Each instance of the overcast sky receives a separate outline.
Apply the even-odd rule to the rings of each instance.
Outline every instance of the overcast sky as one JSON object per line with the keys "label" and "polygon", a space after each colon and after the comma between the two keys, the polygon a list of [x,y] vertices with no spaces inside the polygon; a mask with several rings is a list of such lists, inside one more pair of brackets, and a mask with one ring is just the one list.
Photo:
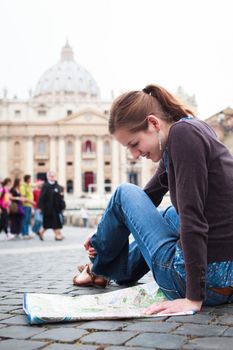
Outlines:
{"label": "overcast sky", "polygon": [[99,85],[103,98],[109,98],[112,89],[117,95],[121,91],[132,89],[142,89],[147,83],[158,83],[174,93],[180,84],[189,95],[195,94],[198,105],[199,117],[205,118],[228,106],[233,107],[233,0],[68,0],[0,0],[0,96],[3,88],[7,88],[10,96],[26,97],[30,88],[34,89],[40,77],[46,70],[59,61],[61,49],[64,45],[67,37],[75,53],[75,59],[91,73]]}

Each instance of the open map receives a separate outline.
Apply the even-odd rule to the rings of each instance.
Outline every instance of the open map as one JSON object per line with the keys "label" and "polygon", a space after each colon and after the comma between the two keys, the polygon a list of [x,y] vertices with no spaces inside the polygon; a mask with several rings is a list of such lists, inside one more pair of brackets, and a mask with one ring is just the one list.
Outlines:
{"label": "open map", "polygon": [[[166,299],[156,284],[153,282],[151,283],[143,284],[111,292],[92,295],[87,295],[71,296],[51,294],[29,293],[25,293],[23,306],[24,310],[28,316],[28,320],[30,324],[38,324],[56,322],[63,322],[83,320],[110,319],[125,318],[159,317],[159,314],[153,315],[146,315],[143,313],[145,308],[158,301]],[[172,314],[173,315],[182,315],[193,314],[193,311],[184,313]]]}

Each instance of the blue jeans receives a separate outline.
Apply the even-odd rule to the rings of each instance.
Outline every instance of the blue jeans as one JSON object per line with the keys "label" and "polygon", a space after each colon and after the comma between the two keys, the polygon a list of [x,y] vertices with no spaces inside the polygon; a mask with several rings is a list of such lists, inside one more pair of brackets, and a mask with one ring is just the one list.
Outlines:
{"label": "blue jeans", "polygon": [[29,230],[31,218],[32,208],[28,206],[24,206],[24,216],[22,224],[22,235],[25,236],[29,235]]}
{"label": "blue jeans", "polygon": [[34,223],[32,229],[32,230],[34,233],[38,233],[40,230],[42,226],[42,223],[43,219],[42,214],[40,209],[35,209],[34,216]]}
{"label": "blue jeans", "polygon": [[[93,272],[99,275],[103,275],[116,281],[121,284],[134,282],[141,278],[149,269],[152,271],[154,278],[167,297],[170,299],[180,298],[185,296],[185,283],[174,269],[172,264],[174,256],[176,244],[179,234],[175,224],[173,222],[172,215],[177,219],[177,215],[174,208],[170,207],[162,216],[145,192],[137,186],[130,184],[123,184],[117,189],[112,197],[99,225],[96,234],[91,238],[91,243],[98,253],[93,263]],[[135,241],[129,245],[129,236],[131,232]]]}
{"label": "blue jeans", "polygon": [[[186,293],[185,280],[179,275],[174,267],[174,260],[177,241],[179,237],[179,218],[174,208],[170,207],[163,211],[157,209],[144,191],[138,187],[132,184],[123,184],[117,188],[110,201],[106,209],[98,226],[97,231],[91,238],[91,244],[97,250],[97,255],[93,262],[93,266],[92,270],[95,274],[104,276],[116,281],[120,284],[126,284],[135,282],[141,278],[144,274],[151,270],[155,280],[168,299],[184,298]],[[225,297],[216,295],[216,304],[226,303]],[[205,305],[209,304],[208,298],[210,295],[211,301],[210,305],[213,305],[213,294],[211,291],[204,303]],[[129,245],[129,236],[131,232],[135,240]]]}

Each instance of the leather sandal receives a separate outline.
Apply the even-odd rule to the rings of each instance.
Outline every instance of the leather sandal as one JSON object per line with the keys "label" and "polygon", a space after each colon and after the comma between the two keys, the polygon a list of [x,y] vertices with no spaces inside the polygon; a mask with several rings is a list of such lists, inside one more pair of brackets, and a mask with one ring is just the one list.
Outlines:
{"label": "leather sandal", "polygon": [[36,233],[36,234],[42,242],[43,240],[44,242],[43,234],[39,231],[37,232]]}
{"label": "leather sandal", "polygon": [[98,276],[91,273],[90,268],[90,264],[85,264],[87,265],[83,265],[79,268],[83,269],[79,275],[74,276],[73,280],[73,284],[77,286],[92,286],[105,288],[108,284],[108,280],[102,276]]}
{"label": "leather sandal", "polygon": [[82,265],[78,266],[78,271],[81,272],[83,271],[87,264]]}
{"label": "leather sandal", "polygon": [[60,241],[64,240],[64,237],[62,236],[58,236],[60,237],[55,237],[55,241]]}

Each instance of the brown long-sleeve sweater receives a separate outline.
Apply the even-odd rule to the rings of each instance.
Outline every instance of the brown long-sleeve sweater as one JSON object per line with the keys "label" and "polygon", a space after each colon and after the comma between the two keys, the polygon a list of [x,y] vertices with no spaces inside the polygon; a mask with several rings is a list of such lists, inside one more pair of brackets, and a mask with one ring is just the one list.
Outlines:
{"label": "brown long-sleeve sweater", "polygon": [[170,129],[167,144],[167,149],[169,161],[167,166],[168,172],[165,171],[164,159],[161,160],[157,172],[144,189],[156,206],[160,203],[164,194],[169,190],[172,203],[180,216],[180,239],[179,243],[184,253],[186,273],[186,297],[192,300],[203,300],[205,296],[205,274],[207,263],[233,260],[233,157],[225,146],[219,141],[211,128],[205,123],[195,118],[174,123]]}

